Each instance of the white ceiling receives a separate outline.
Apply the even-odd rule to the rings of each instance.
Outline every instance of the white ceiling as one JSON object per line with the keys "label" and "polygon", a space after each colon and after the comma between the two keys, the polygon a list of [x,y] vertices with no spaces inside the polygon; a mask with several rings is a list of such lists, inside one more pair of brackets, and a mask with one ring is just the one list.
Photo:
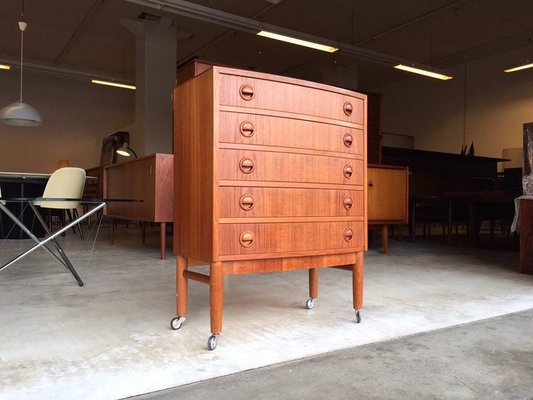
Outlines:
{"label": "white ceiling", "polygon": [[[134,36],[120,24],[121,19],[136,19],[142,12],[172,18],[180,33],[177,39],[177,64],[194,56],[224,64],[316,80],[320,80],[324,70],[336,65],[345,66],[357,71],[360,90],[369,90],[406,75],[387,66],[336,53],[328,54],[266,39],[245,32],[233,31],[227,28],[160,11],[123,0],[25,0],[24,15],[29,25],[25,35],[25,60],[54,67],[97,72],[103,75],[122,77],[126,80],[134,80]],[[327,0],[193,0],[198,4],[297,31],[302,32],[425,64],[444,68],[530,44],[533,31],[533,0],[527,0]],[[20,18],[22,0],[0,0],[0,60],[16,60],[19,56],[20,40],[17,22]]]}

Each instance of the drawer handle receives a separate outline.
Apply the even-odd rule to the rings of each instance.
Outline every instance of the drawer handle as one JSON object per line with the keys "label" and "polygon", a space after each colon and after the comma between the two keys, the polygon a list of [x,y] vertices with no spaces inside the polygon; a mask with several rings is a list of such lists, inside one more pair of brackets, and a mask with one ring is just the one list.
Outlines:
{"label": "drawer handle", "polygon": [[349,102],[345,102],[343,106],[343,110],[345,114],[345,115],[349,116],[351,115],[353,111],[353,107],[351,103]]}
{"label": "drawer handle", "polygon": [[345,198],[343,202],[344,208],[348,211],[352,208],[353,204],[353,202],[352,198],[348,196],[348,197]]}
{"label": "drawer handle", "polygon": [[248,211],[252,209],[253,209],[255,200],[253,196],[249,194],[244,194],[240,199],[240,206],[243,210]]}
{"label": "drawer handle", "polygon": [[240,132],[243,136],[248,137],[249,137],[253,136],[254,132],[254,126],[251,122],[247,121],[245,121],[240,124]]}
{"label": "drawer handle", "polygon": [[254,163],[251,159],[245,158],[244,158],[240,160],[239,167],[242,172],[246,174],[250,174],[254,169]]}
{"label": "drawer handle", "polygon": [[344,168],[343,172],[345,177],[349,179],[350,178],[351,178],[353,174],[353,170],[351,166],[350,165],[346,165]]}
{"label": "drawer handle", "polygon": [[353,238],[353,231],[350,229],[346,229],[344,232],[344,240],[348,242],[350,242]]}
{"label": "drawer handle", "polygon": [[239,240],[241,245],[244,247],[250,247],[254,242],[255,238],[253,233],[248,231],[241,233]]}
{"label": "drawer handle", "polygon": [[255,94],[254,92],[254,88],[249,84],[245,84],[241,86],[239,92],[242,99],[248,101],[253,99]]}
{"label": "drawer handle", "polygon": [[369,187],[373,187],[373,182],[371,181],[369,181],[368,184]]}
{"label": "drawer handle", "polygon": [[347,133],[346,133],[343,138],[344,145],[349,148],[352,146],[353,142],[353,138],[351,134]]}

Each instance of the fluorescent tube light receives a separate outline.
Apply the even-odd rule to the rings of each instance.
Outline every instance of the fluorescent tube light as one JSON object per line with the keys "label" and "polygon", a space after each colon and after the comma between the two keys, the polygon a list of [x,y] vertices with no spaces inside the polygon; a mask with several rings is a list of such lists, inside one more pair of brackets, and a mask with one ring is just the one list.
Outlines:
{"label": "fluorescent tube light", "polygon": [[92,82],[91,83],[109,86],[117,87],[127,89],[134,90],[137,88],[133,85],[132,85],[121,83],[114,82],[101,80],[94,79],[90,81]]}
{"label": "fluorescent tube light", "polygon": [[508,68],[503,71],[507,73],[508,73],[517,71],[525,69],[532,68],[533,66],[533,62],[526,61],[526,63],[520,65],[509,67]]}
{"label": "fluorescent tube light", "polygon": [[11,68],[11,66],[3,64],[0,64],[0,70],[10,70]]}
{"label": "fluorescent tube light", "polygon": [[300,39],[295,38],[267,31],[259,31],[257,35],[294,44],[323,51],[331,53],[336,52],[338,48]]}
{"label": "fluorescent tube light", "polygon": [[400,64],[394,66],[394,68],[414,73],[434,78],[444,80],[448,80],[453,79],[453,77],[442,73],[430,71],[412,66]]}

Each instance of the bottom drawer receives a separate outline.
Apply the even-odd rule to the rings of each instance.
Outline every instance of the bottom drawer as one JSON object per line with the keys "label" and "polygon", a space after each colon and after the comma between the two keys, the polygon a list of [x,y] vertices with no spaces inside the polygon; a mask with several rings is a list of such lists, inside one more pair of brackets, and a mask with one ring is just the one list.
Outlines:
{"label": "bottom drawer", "polygon": [[219,224],[219,255],[252,255],[280,253],[298,253],[310,251],[321,251],[356,248],[364,246],[364,239],[363,222],[352,222],[290,223],[240,224]]}

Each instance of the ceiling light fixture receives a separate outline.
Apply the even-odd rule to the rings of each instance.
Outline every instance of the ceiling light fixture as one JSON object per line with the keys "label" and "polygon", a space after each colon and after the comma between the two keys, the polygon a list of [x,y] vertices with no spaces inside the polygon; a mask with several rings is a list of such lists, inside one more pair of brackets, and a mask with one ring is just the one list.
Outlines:
{"label": "ceiling light fixture", "polygon": [[3,64],[0,64],[0,70],[10,70],[11,68],[11,66]]}
{"label": "ceiling light fixture", "polygon": [[[308,34],[283,28],[278,26],[268,24],[255,20],[197,4],[183,0],[124,0],[132,3],[139,4],[143,6],[199,20],[237,30],[255,34],[262,32],[270,32],[276,35],[293,38],[302,42],[317,43],[333,49],[338,49],[339,53],[343,53],[362,60],[396,66],[399,65],[411,65],[413,62],[385,54],[377,52],[345,43],[334,41]],[[417,64],[417,68],[423,70],[432,71],[433,67]],[[434,74],[424,74],[427,76],[436,77]],[[449,79],[453,78],[449,75],[443,74]]]}
{"label": "ceiling light fixture", "polygon": [[18,24],[21,34],[20,70],[20,92],[19,101],[10,104],[1,109],[0,110],[0,122],[5,124],[17,126],[40,126],[42,123],[42,118],[38,111],[35,108],[28,104],[23,102],[23,61],[24,39],[24,32],[27,27],[27,24],[24,20],[24,1],[22,1],[21,20]]}
{"label": "ceiling light fixture", "polygon": [[524,69],[533,68],[533,62],[532,62],[528,60],[524,63],[518,64],[519,65],[510,66],[503,71],[507,73],[519,71]]}
{"label": "ceiling light fixture", "polygon": [[301,46],[319,50],[331,53],[338,51],[338,48],[330,46],[324,45],[318,43],[300,39],[295,38],[263,30],[257,33],[258,37],[259,36],[265,37]]}
{"label": "ceiling light fixture", "polygon": [[96,79],[91,79],[91,83],[121,88],[133,90],[137,89],[136,88],[136,86],[128,84],[115,82],[111,81],[100,80]]}
{"label": "ceiling light fixture", "polygon": [[435,70],[431,70],[425,69],[411,65],[398,64],[394,66],[394,68],[413,73],[430,77],[442,80],[448,80],[453,79],[453,77],[442,72],[438,72]]}

